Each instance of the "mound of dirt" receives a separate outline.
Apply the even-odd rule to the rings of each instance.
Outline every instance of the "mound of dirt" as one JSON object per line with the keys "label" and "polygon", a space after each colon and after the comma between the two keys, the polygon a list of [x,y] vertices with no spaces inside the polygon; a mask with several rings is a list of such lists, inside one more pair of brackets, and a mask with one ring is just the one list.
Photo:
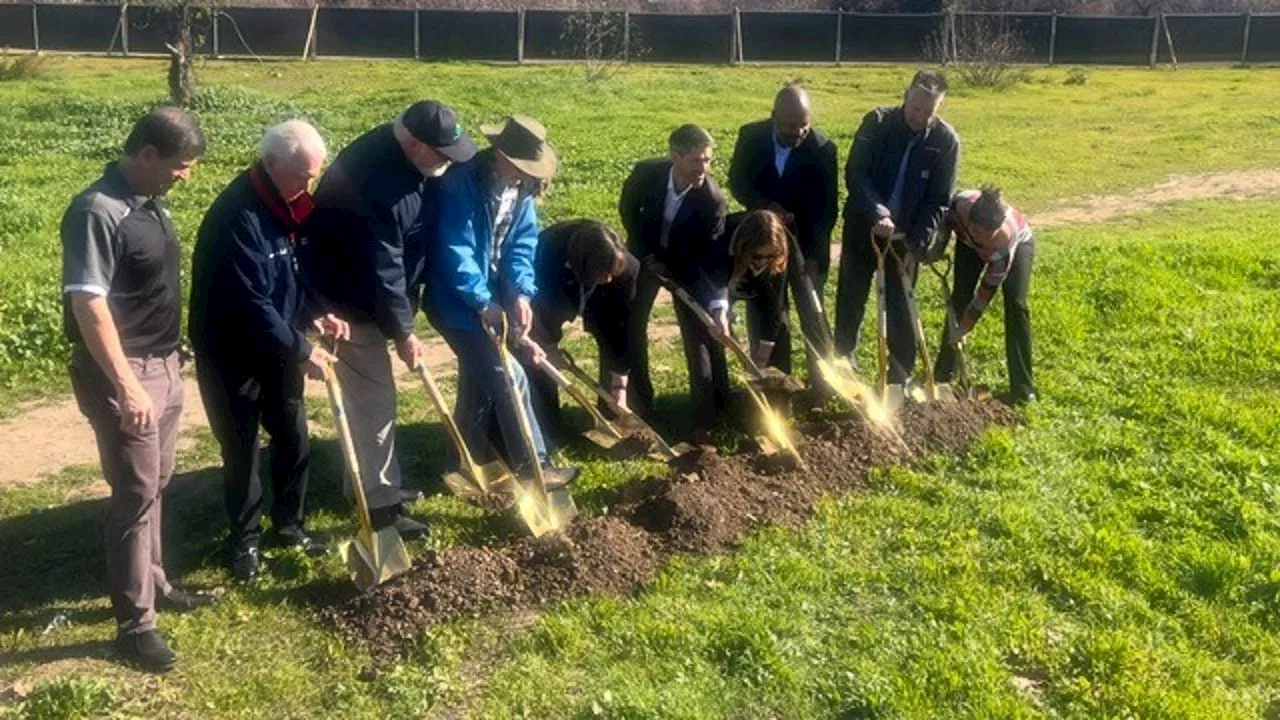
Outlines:
{"label": "mound of dirt", "polygon": [[658,573],[664,556],[674,553],[712,553],[730,550],[755,528],[765,524],[795,526],[809,518],[821,497],[849,492],[863,485],[871,468],[905,464],[935,452],[962,453],[988,425],[1012,423],[1014,411],[995,401],[914,406],[904,410],[894,431],[875,430],[857,418],[811,419],[798,425],[808,440],[801,448],[805,469],[761,473],[756,455],[724,457],[702,450],[675,461],[667,477],[655,477],[619,490],[608,515],[574,522],[563,535],[520,539],[505,547],[460,547],[437,553],[416,564],[410,572],[377,589],[320,611],[323,619],[346,636],[369,644],[380,657],[396,654],[432,623],[539,606],[583,594],[625,595],[633,592]]}

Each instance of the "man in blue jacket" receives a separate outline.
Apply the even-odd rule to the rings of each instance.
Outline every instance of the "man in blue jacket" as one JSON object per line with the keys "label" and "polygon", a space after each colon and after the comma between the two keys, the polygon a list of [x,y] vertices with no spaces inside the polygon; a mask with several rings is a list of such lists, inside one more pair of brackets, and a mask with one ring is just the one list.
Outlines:
{"label": "man in blue jacket", "polygon": [[317,209],[310,221],[304,267],[327,306],[351,323],[350,339],[337,345],[337,376],[348,398],[347,411],[374,528],[393,527],[405,538],[426,534],[427,526],[409,517],[404,511],[400,468],[395,451],[397,392],[387,347],[391,341],[398,356],[411,370],[424,360],[424,347],[412,331],[424,265],[425,236],[433,210],[426,199],[428,191],[454,162],[466,162],[475,154],[475,145],[462,131],[454,110],[430,99],[410,106],[395,120],[363,134],[340,153],[315,190]]}
{"label": "man in blue jacket", "polygon": [[[258,435],[260,426],[270,434],[274,504],[271,509],[274,541],[318,556],[327,548],[304,531],[304,504],[309,468],[309,437],[303,401],[303,372],[319,378],[333,357],[305,337],[313,319],[294,253],[301,226],[313,207],[308,190],[327,154],[322,139],[311,125],[296,119],[270,128],[261,142],[262,159],[236,177],[209,209],[202,223],[193,256],[189,330],[197,358],[197,378],[212,431],[221,445],[225,499],[230,526],[230,562],[236,578],[248,581],[258,574],[260,523],[263,495],[259,472]],[[347,324],[327,314],[314,323],[317,329],[344,338]]]}
{"label": "man in blue jacket", "polygon": [[[455,416],[470,449],[485,455],[490,417],[496,414],[502,440],[513,466],[519,470],[535,462],[548,464],[544,436],[530,403],[527,377],[518,362],[510,364],[532,432],[537,458],[528,458],[516,413],[506,388],[503,361],[487,332],[508,317],[510,340],[536,363],[542,351],[527,338],[533,319],[532,300],[537,293],[534,262],[539,234],[534,197],[557,170],[557,157],[546,141],[546,129],[533,118],[512,115],[502,125],[481,128],[493,145],[468,163],[452,169],[441,181],[435,201],[437,235],[429,240],[424,302],[428,316],[456,354],[459,368]],[[549,487],[560,487],[574,478],[573,470],[548,468],[546,479]]]}

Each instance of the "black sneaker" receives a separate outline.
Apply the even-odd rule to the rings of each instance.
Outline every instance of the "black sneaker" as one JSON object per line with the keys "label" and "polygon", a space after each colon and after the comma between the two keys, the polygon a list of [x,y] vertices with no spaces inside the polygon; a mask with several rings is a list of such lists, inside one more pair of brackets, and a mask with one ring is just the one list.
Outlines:
{"label": "black sneaker", "polygon": [[287,526],[268,535],[269,544],[274,547],[291,548],[297,549],[309,556],[316,557],[325,555],[328,551],[328,544],[323,541],[309,535],[301,528],[296,526]]}
{"label": "black sneaker", "polygon": [[580,474],[580,469],[575,467],[557,467],[549,466],[542,469],[542,473],[545,486],[548,491],[556,490],[564,487],[576,481]]}
{"label": "black sneaker", "polygon": [[403,539],[411,539],[426,536],[429,532],[429,526],[408,516],[400,505],[394,505],[386,507],[370,509],[370,519],[375,532],[390,527],[394,528]]}
{"label": "black sneaker", "polygon": [[231,557],[231,567],[232,573],[236,580],[243,582],[250,582],[258,578],[261,566],[260,552],[258,546],[254,545],[246,545],[233,549]]}
{"label": "black sneaker", "polygon": [[157,593],[156,600],[157,608],[177,612],[190,612],[205,607],[209,607],[217,604],[217,598],[211,594],[197,592],[191,593],[172,587],[166,595]]}
{"label": "black sneaker", "polygon": [[176,656],[159,633],[155,629],[133,634],[117,634],[115,645],[116,650],[125,661],[132,663],[150,672],[163,673],[173,668],[177,662]]}

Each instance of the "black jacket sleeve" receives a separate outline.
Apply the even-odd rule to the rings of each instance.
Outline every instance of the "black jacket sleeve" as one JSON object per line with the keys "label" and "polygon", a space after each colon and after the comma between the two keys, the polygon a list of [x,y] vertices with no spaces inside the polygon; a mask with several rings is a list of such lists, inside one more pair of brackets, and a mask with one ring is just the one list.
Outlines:
{"label": "black jacket sleeve", "polygon": [[396,341],[403,340],[413,332],[413,308],[408,296],[404,258],[403,237],[391,212],[384,209],[374,210],[368,224],[370,248],[375,279],[373,298],[373,319],[385,336]]}
{"label": "black jacket sleeve", "polygon": [[857,216],[874,220],[887,215],[879,210],[877,206],[883,206],[885,201],[874,186],[871,166],[875,150],[882,142],[885,118],[883,112],[878,109],[867,113],[856,133],[851,147],[845,170],[846,183],[849,194],[849,207]]}
{"label": "black jacket sleeve", "polygon": [[757,171],[755,160],[759,141],[756,123],[743,125],[739,130],[729,169],[729,189],[733,197],[748,210],[758,209],[766,204],[767,200],[755,187],[754,176]]}
{"label": "black jacket sleeve", "polygon": [[806,257],[820,260],[824,269],[829,266],[829,261],[831,237],[838,213],[838,191],[839,185],[837,148],[834,142],[829,141],[818,150],[819,165],[823,184],[823,205],[817,217],[812,242],[816,246],[806,250]]}
{"label": "black jacket sleeve", "polygon": [[631,369],[631,357],[628,327],[634,302],[639,271],[639,261],[628,254],[626,270],[609,284],[599,287],[588,300],[584,314],[584,327],[595,336],[600,346],[609,353],[618,372],[627,374]]}
{"label": "black jacket sleeve", "polygon": [[644,232],[645,227],[644,214],[644,200],[650,175],[645,163],[638,163],[633,167],[632,171],[624,183],[619,202],[619,212],[622,224],[627,236],[628,247],[638,256],[643,257],[651,253],[652,249],[648,248]]}

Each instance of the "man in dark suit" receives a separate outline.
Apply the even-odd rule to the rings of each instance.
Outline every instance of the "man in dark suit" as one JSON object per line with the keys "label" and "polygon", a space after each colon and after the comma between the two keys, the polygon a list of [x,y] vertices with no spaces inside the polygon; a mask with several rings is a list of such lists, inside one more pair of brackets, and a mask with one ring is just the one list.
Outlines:
{"label": "man in dark suit", "polygon": [[889,383],[903,383],[913,372],[916,350],[903,284],[899,279],[897,257],[907,264],[909,273],[914,276],[914,266],[941,225],[952,194],[959,152],[959,139],[953,128],[936,114],[948,86],[941,73],[920,70],[907,88],[902,106],[876,108],[866,115],[855,135],[845,172],[849,194],[844,210],[844,229],[837,296],[836,351],[843,355],[855,350],[877,259],[869,237],[874,233],[878,244],[892,244],[895,252],[887,255],[885,282],[888,344],[890,353]]}
{"label": "man in dark suit", "polygon": [[[647,330],[648,320],[659,285],[656,275],[669,277],[700,300],[727,334],[728,326],[728,302],[714,285],[710,266],[718,262],[716,244],[721,242],[726,214],[725,196],[707,173],[713,157],[714,142],[709,134],[699,126],[687,124],[676,129],[669,138],[670,157],[645,160],[637,164],[624,184],[618,208],[628,237],[628,248],[642,263],[630,327],[630,343],[636,352],[630,387],[631,398],[636,412],[651,413],[653,392],[649,374]],[[687,307],[677,301],[675,307],[689,370],[696,441],[707,441],[717,413],[727,400],[728,382],[724,351]]]}
{"label": "man in dark suit", "polygon": [[[729,186],[734,197],[748,210],[767,209],[782,215],[795,239],[789,271],[792,275],[807,274],[821,299],[830,262],[830,237],[836,220],[838,184],[836,147],[826,136],[812,127],[812,108],[808,91],[797,85],[787,85],[776,94],[771,118],[747,124],[740,128],[729,172]],[[789,326],[784,320],[775,337],[752,337],[753,348],[758,342],[773,343],[766,364],[791,373],[791,346]],[[748,325],[753,331],[760,327],[748,305]],[[806,327],[821,320],[801,317]],[[782,292],[783,317],[786,318],[786,294]],[[808,307],[802,302],[799,307],[803,312]],[[811,367],[810,378],[817,377]]]}

